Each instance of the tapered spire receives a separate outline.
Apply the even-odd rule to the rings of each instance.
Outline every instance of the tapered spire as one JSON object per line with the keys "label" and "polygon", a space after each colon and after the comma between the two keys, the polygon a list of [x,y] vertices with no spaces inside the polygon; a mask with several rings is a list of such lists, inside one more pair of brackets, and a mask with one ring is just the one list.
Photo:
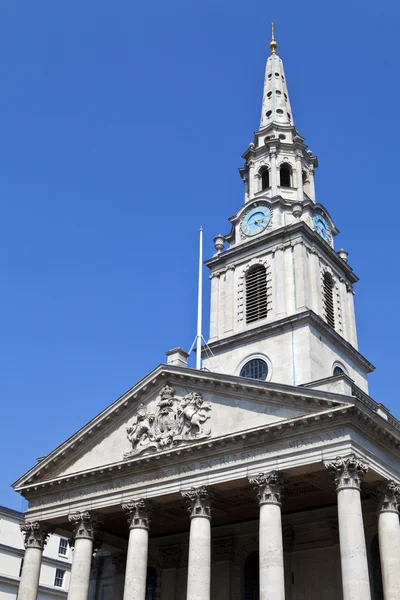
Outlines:
{"label": "tapered spire", "polygon": [[271,54],[267,61],[265,73],[264,87],[260,125],[260,129],[266,127],[272,123],[284,125],[294,125],[284,70],[282,61],[276,52],[278,45],[275,39],[275,26],[272,22],[272,38],[270,44]]}

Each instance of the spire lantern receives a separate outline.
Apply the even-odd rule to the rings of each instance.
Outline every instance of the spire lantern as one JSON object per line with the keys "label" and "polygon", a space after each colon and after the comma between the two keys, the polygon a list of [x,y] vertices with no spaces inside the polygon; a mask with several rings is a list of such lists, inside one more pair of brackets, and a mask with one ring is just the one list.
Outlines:
{"label": "spire lantern", "polygon": [[276,55],[276,50],[278,46],[277,42],[276,42],[274,34],[275,26],[274,22],[272,22],[271,25],[272,35],[270,44],[271,54],[272,55]]}

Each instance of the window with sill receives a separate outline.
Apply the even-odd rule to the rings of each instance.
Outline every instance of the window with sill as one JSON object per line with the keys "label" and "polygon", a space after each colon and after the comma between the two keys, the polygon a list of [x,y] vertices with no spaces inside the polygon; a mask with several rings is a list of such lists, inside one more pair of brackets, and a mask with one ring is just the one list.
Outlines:
{"label": "window with sill", "polygon": [[55,575],[54,586],[57,587],[62,588],[64,584],[64,582],[65,570],[59,569],[57,567]]}
{"label": "window with sill", "polygon": [[68,550],[68,540],[65,538],[60,538],[59,545],[58,554],[63,556],[67,556]]}

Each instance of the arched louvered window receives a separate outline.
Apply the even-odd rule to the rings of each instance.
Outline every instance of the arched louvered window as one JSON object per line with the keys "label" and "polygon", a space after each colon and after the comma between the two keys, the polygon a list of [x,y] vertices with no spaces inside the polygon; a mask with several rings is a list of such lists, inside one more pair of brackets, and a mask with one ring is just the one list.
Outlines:
{"label": "arched louvered window", "polygon": [[331,327],[335,328],[335,322],[334,299],[334,282],[331,274],[325,271],[323,278],[323,293],[324,299],[325,317],[327,322]]}
{"label": "arched louvered window", "polygon": [[333,370],[333,376],[338,376],[344,374],[344,370],[339,366],[335,366]]}
{"label": "arched louvered window", "polygon": [[244,568],[244,587],[243,585],[244,593],[243,600],[259,600],[259,552],[253,552],[248,555],[245,561]]}
{"label": "arched louvered window", "polygon": [[267,279],[266,268],[261,265],[256,265],[249,270],[246,276],[246,323],[252,323],[267,317]]}
{"label": "arched louvered window", "polygon": [[291,168],[289,164],[285,163],[281,165],[280,170],[280,186],[283,187],[291,187]]}
{"label": "arched louvered window", "polygon": [[155,600],[156,596],[157,578],[156,569],[155,571],[154,567],[149,567],[147,570],[146,589],[146,593],[145,600]]}
{"label": "arched louvered window", "polygon": [[269,175],[269,171],[268,168],[264,168],[261,173],[261,189],[264,190],[270,187]]}

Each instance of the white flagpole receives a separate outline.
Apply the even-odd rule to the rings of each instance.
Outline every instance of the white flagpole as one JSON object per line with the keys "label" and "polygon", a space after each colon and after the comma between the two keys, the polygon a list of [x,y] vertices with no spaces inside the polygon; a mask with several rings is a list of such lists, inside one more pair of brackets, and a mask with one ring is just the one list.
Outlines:
{"label": "white flagpole", "polygon": [[202,329],[202,274],[203,252],[203,230],[201,226],[200,231],[199,258],[199,266],[198,289],[198,304],[197,327],[197,336],[196,359],[196,369],[201,370],[202,361],[201,360]]}

